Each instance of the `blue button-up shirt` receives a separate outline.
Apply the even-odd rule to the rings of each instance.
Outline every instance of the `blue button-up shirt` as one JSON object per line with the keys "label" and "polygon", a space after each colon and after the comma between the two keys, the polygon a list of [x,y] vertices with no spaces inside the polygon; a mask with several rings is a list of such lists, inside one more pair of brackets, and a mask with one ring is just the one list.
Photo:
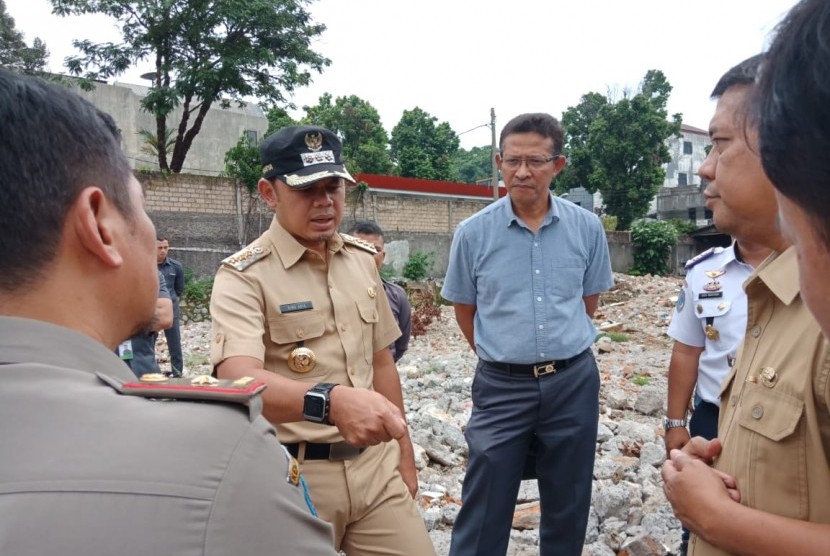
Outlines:
{"label": "blue button-up shirt", "polygon": [[595,339],[596,332],[590,317],[586,314],[583,297],[600,293],[613,285],[609,253],[604,230],[598,217],[591,212],[551,195],[551,205],[539,229],[535,234],[515,215],[508,195],[460,223],[453,238],[448,269],[441,295],[452,302],[477,306],[474,321],[474,339],[478,356],[489,361],[525,364],[572,357],[589,347]]}

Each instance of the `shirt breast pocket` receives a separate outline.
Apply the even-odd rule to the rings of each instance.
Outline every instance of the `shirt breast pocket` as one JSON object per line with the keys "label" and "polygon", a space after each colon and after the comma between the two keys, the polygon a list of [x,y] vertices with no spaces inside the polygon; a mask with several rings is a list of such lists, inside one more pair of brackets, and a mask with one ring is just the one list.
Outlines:
{"label": "shirt breast pocket", "polygon": [[304,346],[313,350],[313,340],[322,337],[325,331],[324,314],[315,311],[284,314],[267,318],[271,341],[278,346],[278,351],[283,351],[281,359],[285,360],[290,352],[296,347],[299,342],[303,342]]}
{"label": "shirt breast pocket", "polygon": [[375,301],[358,301],[356,303],[361,322],[361,331],[363,346],[364,356],[368,364],[372,364],[374,351],[374,328],[379,321],[379,315]]}
{"label": "shirt breast pocket", "polygon": [[579,258],[573,257],[560,257],[550,261],[550,291],[555,297],[562,298],[572,298],[576,296],[582,296],[583,290],[583,281],[586,268],[585,261]]}
{"label": "shirt breast pocket", "polygon": [[738,424],[752,433],[748,438],[746,458],[749,484],[737,485],[751,507],[797,519],[806,519],[808,511],[805,428],[802,417],[804,406],[803,400],[784,392],[777,392],[758,384],[747,383],[737,415]]}

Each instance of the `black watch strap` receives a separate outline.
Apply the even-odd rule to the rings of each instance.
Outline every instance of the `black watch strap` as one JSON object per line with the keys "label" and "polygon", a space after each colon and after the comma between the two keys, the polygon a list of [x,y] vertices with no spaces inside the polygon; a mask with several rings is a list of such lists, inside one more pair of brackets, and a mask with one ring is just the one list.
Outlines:
{"label": "black watch strap", "polygon": [[306,410],[307,405],[304,402],[304,417],[308,420],[315,422],[320,422],[328,425],[332,425],[329,418],[330,410],[330,398],[329,400],[330,391],[338,384],[334,383],[318,383],[307,391],[306,396],[307,398],[309,394],[315,395],[314,394],[322,395],[324,402],[322,407],[323,415],[309,415]]}

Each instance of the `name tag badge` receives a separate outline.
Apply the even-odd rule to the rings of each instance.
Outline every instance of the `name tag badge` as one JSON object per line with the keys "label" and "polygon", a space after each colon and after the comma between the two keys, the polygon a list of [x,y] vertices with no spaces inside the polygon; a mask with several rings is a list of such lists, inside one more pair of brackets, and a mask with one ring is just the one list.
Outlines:
{"label": "name tag badge", "polygon": [[698,299],[720,298],[723,297],[723,291],[716,291],[714,292],[701,292],[698,297]]}
{"label": "name tag badge", "polygon": [[132,349],[131,340],[127,339],[118,346],[117,351],[118,355],[121,359],[126,361],[133,359],[133,353]]}
{"label": "name tag badge", "polygon": [[299,312],[305,311],[313,309],[312,301],[302,301],[298,302],[284,304],[279,306],[280,313],[284,314],[288,313]]}

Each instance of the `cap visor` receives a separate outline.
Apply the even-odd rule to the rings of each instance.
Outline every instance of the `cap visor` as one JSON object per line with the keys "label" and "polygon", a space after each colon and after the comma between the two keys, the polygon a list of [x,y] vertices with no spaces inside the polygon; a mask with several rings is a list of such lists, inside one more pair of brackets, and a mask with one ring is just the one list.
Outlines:
{"label": "cap visor", "polygon": [[352,183],[356,183],[354,179],[345,168],[339,165],[334,165],[325,169],[318,167],[315,168],[316,171],[307,175],[302,175],[296,173],[285,176],[285,183],[293,189],[304,189],[325,178],[334,177],[342,178]]}

